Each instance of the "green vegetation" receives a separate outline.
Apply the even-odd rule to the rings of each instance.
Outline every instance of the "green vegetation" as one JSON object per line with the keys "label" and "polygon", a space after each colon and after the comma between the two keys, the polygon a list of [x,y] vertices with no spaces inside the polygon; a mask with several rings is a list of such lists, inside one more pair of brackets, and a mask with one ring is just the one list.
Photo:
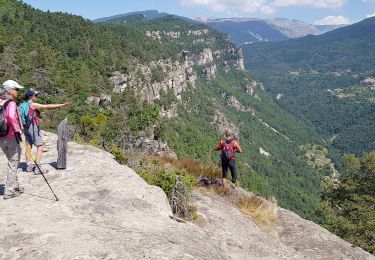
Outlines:
{"label": "green vegetation", "polygon": [[322,185],[322,202],[319,209],[322,219],[322,223],[327,229],[357,246],[359,246],[371,253],[375,253],[375,160],[375,152],[364,153],[360,158],[353,155],[345,155],[346,163],[341,176],[338,180],[328,178]]}
{"label": "green vegetation", "polygon": [[[330,32],[320,36],[309,36],[299,39],[276,43],[266,43],[250,45],[244,47],[245,62],[252,75],[263,83],[279,105],[305,122],[318,132],[326,140],[318,145],[314,144],[301,146],[304,153],[321,176],[327,176],[322,183],[321,202],[316,216],[320,223],[334,233],[352,243],[374,254],[375,236],[374,214],[375,200],[374,186],[375,177],[374,173],[375,153],[370,151],[375,149],[374,137],[373,133],[375,129],[374,96],[371,80],[375,74],[374,62],[375,56],[375,18],[370,18],[359,23]],[[329,169],[330,160],[326,157],[332,158],[337,166],[341,166],[342,162],[337,150],[341,153],[352,153],[356,155],[347,155],[344,167],[340,167],[340,174]],[[370,79],[368,84],[363,82],[365,78]],[[360,156],[364,152],[369,152]]]}
{"label": "green vegetation", "polygon": [[138,171],[138,174],[148,183],[159,187],[163,189],[163,190],[166,194],[169,199],[176,183],[177,178],[190,189],[192,189],[195,184],[196,184],[195,179],[183,172],[179,170],[170,170],[162,169],[160,170],[155,172],[141,171],[143,170]]}
{"label": "green vegetation", "polygon": [[[161,128],[163,128],[161,138],[167,141],[173,150],[177,152],[180,158],[185,159],[190,158],[204,160],[210,160],[218,162],[219,156],[212,151],[215,144],[219,142],[220,137],[216,126],[208,122],[212,122],[215,114],[215,110],[222,111],[228,120],[238,123],[239,130],[241,137],[239,141],[244,151],[243,155],[238,155],[238,166],[240,174],[240,181],[243,187],[247,188],[265,197],[276,197],[280,206],[291,209],[306,217],[313,218],[314,208],[319,199],[318,190],[322,175],[318,173],[307,164],[307,159],[298,145],[309,141],[313,142],[318,140],[311,131],[290,115],[280,110],[267,95],[259,91],[261,100],[245,95],[241,87],[242,80],[248,76],[245,72],[232,71],[227,74],[219,74],[210,82],[202,81],[198,82],[196,87],[193,91],[186,93],[185,103],[179,110],[179,117],[163,123]],[[254,117],[248,112],[239,112],[227,103],[226,99],[221,97],[221,93],[236,96],[242,104],[253,108],[257,111]],[[291,140],[265,126],[259,119],[265,122],[272,122],[272,126],[285,135],[289,136]],[[259,153],[259,146],[265,149],[273,155],[268,158]],[[213,103],[212,106],[203,105]]]}
{"label": "green vegetation", "polygon": [[[265,84],[266,89],[276,98],[278,94],[282,94],[281,98],[276,102],[282,107],[315,128],[327,142],[332,142],[333,149],[337,149],[342,153],[353,153],[358,155],[366,151],[375,150],[375,144],[373,134],[375,130],[375,105],[373,101],[375,93],[371,88],[371,84],[360,83],[366,78],[374,77],[375,73],[374,61],[375,57],[375,18],[369,18],[359,23],[349,26],[318,36],[308,36],[303,38],[274,43],[264,43],[248,45],[243,47],[246,66],[254,77]],[[335,163],[340,164],[338,158],[335,158]]]}

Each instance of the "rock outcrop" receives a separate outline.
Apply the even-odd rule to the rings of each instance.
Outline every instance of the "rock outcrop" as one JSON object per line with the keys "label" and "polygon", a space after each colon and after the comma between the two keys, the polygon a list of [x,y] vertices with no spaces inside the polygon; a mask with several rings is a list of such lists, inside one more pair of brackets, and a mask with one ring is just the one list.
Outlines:
{"label": "rock outcrop", "polygon": [[[207,241],[205,232],[193,224],[183,224],[171,219],[172,212],[165,194],[160,188],[149,185],[132,170],[117,163],[110,154],[90,146],[69,143],[68,165],[73,170],[65,171],[57,171],[47,164],[42,165],[51,171],[46,176],[61,201],[55,201],[42,177],[23,172],[20,173],[20,182],[25,188],[25,193],[18,198],[7,200],[0,199],[0,239],[4,242],[0,243],[0,259],[156,259],[225,259],[218,246],[211,241]],[[56,155],[55,146],[51,146],[43,161],[47,163],[55,163]],[[4,154],[0,152],[0,167],[3,178],[6,167]],[[56,143],[56,136],[47,134],[48,143]]]}
{"label": "rock outcrop", "polygon": [[231,96],[231,95],[227,97],[227,102],[230,106],[234,107],[237,111],[242,112],[250,112],[254,117],[256,112],[253,108],[249,107],[244,106],[246,105],[241,104],[239,100],[234,96]]}
{"label": "rock outcrop", "polygon": [[136,69],[132,72],[126,73],[122,73],[118,71],[114,72],[110,78],[110,80],[113,85],[113,92],[118,93],[123,92],[126,88],[130,88],[134,89],[136,93],[140,94],[141,99],[151,103],[161,98],[161,93],[171,90],[177,99],[181,100],[181,95],[185,89],[186,90],[189,85],[195,88],[195,82],[197,77],[192,67],[194,65],[193,62],[187,60],[183,62],[169,60],[163,60],[153,61],[148,64],[137,64]]}
{"label": "rock outcrop", "polygon": [[[298,260],[305,259],[318,260],[329,259],[342,260],[347,259],[360,260],[375,260],[375,257],[359,248],[353,247],[350,244],[329,232],[313,222],[304,220],[292,212],[275,206],[275,210],[278,217],[278,222],[270,231],[266,232],[255,223],[250,217],[245,215],[238,209],[227,199],[221,196],[215,195],[205,195],[199,192],[193,192],[196,199],[196,204],[200,219],[198,224],[207,234],[208,240],[212,240],[219,245],[222,253],[230,259],[294,259]],[[237,192],[244,193],[248,193],[239,188]]]}
{"label": "rock outcrop", "polygon": [[[0,199],[0,240],[0,259],[163,259],[324,259],[363,259],[374,260],[375,257],[358,248],[354,248],[349,244],[314,223],[302,219],[295,214],[280,208],[276,208],[279,220],[278,224],[268,233],[264,231],[232,204],[220,196],[203,194],[195,190],[194,195],[200,221],[196,223],[180,223],[172,219],[172,212],[165,195],[161,189],[147,184],[133,170],[116,162],[111,154],[90,146],[69,143],[68,164],[70,169],[65,171],[56,171],[52,166],[56,158],[56,135],[43,133],[50,146],[43,161],[51,164],[42,164],[51,171],[46,176],[61,201],[55,201],[42,177],[20,171],[20,184],[25,187],[25,193],[17,198],[6,200]],[[0,152],[0,167],[3,178],[5,174],[6,162],[4,154]],[[4,186],[0,183],[1,195]]]}

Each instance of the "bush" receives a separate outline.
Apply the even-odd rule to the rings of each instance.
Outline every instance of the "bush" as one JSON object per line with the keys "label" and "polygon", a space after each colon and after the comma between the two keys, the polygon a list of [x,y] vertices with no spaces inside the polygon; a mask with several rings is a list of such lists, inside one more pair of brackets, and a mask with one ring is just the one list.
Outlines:
{"label": "bush", "polygon": [[157,68],[152,68],[151,71],[151,81],[152,83],[156,82],[160,82],[164,80],[166,78],[167,74],[168,73],[164,72],[163,68],[160,66],[155,67]]}
{"label": "bush", "polygon": [[169,199],[172,192],[176,182],[177,177],[180,182],[184,184],[191,190],[194,186],[196,182],[193,176],[188,175],[184,172],[179,170],[175,170],[160,169],[153,172],[154,171],[141,170],[137,172],[148,184],[157,186],[163,189]]}
{"label": "bush", "polygon": [[125,154],[125,153],[122,149],[115,145],[112,145],[111,152],[111,153],[115,158],[116,161],[124,165],[128,163],[128,158]]}

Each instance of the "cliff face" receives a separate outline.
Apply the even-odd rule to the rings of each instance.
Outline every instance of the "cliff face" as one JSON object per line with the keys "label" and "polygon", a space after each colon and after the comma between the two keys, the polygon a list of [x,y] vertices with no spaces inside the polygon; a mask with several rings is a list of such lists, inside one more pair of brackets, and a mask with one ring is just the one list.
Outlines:
{"label": "cliff face", "polygon": [[[317,225],[302,219],[295,214],[283,209],[275,207],[279,220],[278,224],[270,231],[266,232],[224,198],[195,191],[194,195],[200,221],[199,223],[180,223],[171,219],[172,213],[166,197],[160,188],[148,185],[131,169],[114,161],[111,155],[101,150],[88,146],[69,143],[68,164],[72,169],[68,171],[56,171],[48,164],[43,165],[51,170],[47,177],[61,201],[55,202],[42,177],[20,172],[20,182],[26,189],[25,194],[17,198],[9,200],[0,200],[0,238],[3,242],[0,246],[0,259],[188,259],[375,259],[375,257],[358,248],[352,248],[350,244],[333,235]],[[45,134],[49,149],[44,159],[45,163],[53,163],[56,158],[55,135]],[[3,176],[6,168],[5,156],[0,152],[0,167]]]}
{"label": "cliff face", "polygon": [[[146,64],[134,63],[133,69],[126,73],[118,71],[113,72],[113,74],[109,79],[113,86],[113,92],[116,94],[122,93],[126,88],[132,88],[141,95],[141,99],[150,103],[161,99],[161,92],[167,92],[171,90],[177,99],[181,101],[181,95],[189,86],[194,88],[196,80],[200,76],[208,80],[214,78],[220,68],[225,73],[232,69],[244,70],[243,58],[241,49],[231,48],[213,50],[210,48],[205,48],[197,54],[192,54],[188,51],[182,51],[178,60],[174,60],[170,59],[153,61]],[[250,82],[246,88],[254,89],[257,83]],[[227,61],[223,56],[228,57]]]}

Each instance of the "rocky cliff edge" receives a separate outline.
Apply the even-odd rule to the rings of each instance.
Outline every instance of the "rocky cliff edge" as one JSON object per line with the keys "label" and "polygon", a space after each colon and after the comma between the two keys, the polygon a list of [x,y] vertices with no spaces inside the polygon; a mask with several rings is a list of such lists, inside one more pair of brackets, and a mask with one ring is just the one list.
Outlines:
{"label": "rocky cliff edge", "polygon": [[[42,177],[20,171],[20,183],[25,189],[25,194],[15,199],[5,200],[0,197],[0,259],[73,259],[77,260],[96,259],[375,259],[375,257],[351,245],[313,223],[302,219],[294,213],[275,207],[279,221],[271,231],[266,232],[236,207],[221,196],[194,191],[194,197],[200,219],[199,223],[180,223],[170,218],[172,214],[167,198],[160,188],[149,185],[131,169],[116,162],[111,154],[90,146],[69,143],[68,164],[71,169],[64,171],[57,171],[49,163],[53,165],[57,157],[56,144],[57,136],[44,132],[48,150],[43,158],[44,166],[51,171],[46,176],[61,201],[56,202]],[[1,179],[5,178],[6,160],[4,154],[0,151],[0,165]],[[3,194],[4,182],[0,181],[0,196]]]}

